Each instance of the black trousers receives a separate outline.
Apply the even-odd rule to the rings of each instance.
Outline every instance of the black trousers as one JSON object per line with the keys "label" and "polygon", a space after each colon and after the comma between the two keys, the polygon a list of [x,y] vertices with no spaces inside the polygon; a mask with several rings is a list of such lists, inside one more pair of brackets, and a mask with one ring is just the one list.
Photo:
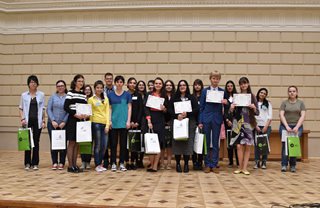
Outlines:
{"label": "black trousers", "polygon": [[110,140],[111,150],[111,164],[116,163],[117,150],[118,140],[120,140],[120,163],[124,163],[126,159],[127,147],[127,129],[123,128],[119,129],[112,129],[112,136]]}
{"label": "black trousers", "polygon": [[[32,129],[34,144],[35,145],[31,152],[31,150],[25,151],[25,157],[24,164],[27,165],[27,164],[34,165],[39,165],[39,147],[40,137],[42,129],[39,129],[38,126],[38,120],[36,119],[34,120],[29,120],[28,123],[28,127]],[[31,155],[32,152],[32,157]]]}

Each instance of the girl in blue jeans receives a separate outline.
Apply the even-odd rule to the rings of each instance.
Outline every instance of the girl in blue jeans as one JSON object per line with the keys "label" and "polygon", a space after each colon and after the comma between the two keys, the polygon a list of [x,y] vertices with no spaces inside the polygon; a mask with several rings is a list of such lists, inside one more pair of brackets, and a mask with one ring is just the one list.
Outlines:
{"label": "girl in blue jeans", "polygon": [[[285,130],[290,134],[295,134],[301,137],[303,129],[303,124],[305,117],[306,113],[306,109],[303,101],[299,100],[298,97],[298,88],[295,86],[289,86],[288,89],[288,99],[282,102],[281,106],[280,107],[280,118],[281,122],[279,130],[280,136],[281,137],[283,129],[284,130]],[[288,164],[288,157],[285,153],[286,143],[282,141],[282,159],[281,166],[282,166],[281,170],[282,172],[286,172]],[[290,171],[292,172],[296,172],[296,157],[290,157]]]}
{"label": "girl in blue jeans", "polygon": [[94,87],[95,93],[92,97],[89,98],[88,102],[92,107],[92,116],[89,118],[92,122],[92,132],[94,144],[94,154],[95,170],[98,172],[106,171],[107,170],[103,165],[103,161],[105,151],[106,151],[109,128],[110,124],[110,111],[108,98],[104,96],[103,90],[104,86],[103,81],[99,80],[94,83]]}

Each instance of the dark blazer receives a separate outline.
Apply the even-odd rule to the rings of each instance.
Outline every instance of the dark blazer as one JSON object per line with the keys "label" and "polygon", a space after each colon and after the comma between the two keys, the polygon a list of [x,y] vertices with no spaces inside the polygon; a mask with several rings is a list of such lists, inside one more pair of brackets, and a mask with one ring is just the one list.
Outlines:
{"label": "dark blazer", "polygon": [[[197,104],[197,99],[192,95],[186,95],[186,100],[191,100],[192,112],[188,112],[187,115],[188,118],[191,119],[197,120],[196,116],[198,115],[199,109],[198,102]],[[176,114],[174,108],[174,102],[181,102],[181,96],[176,95],[170,100],[169,104],[168,111],[172,118],[173,119],[177,119],[177,118],[179,114]]]}
{"label": "dark blazer", "polygon": [[[210,90],[210,87],[206,87],[208,88],[203,89],[200,99],[200,107],[199,124],[208,123],[213,121],[217,124],[221,124],[223,121],[223,114],[222,112],[223,104],[219,103],[207,103],[206,100],[207,91]],[[223,89],[219,87],[218,88],[219,91],[224,91]],[[226,99],[226,93],[224,92],[224,99]]]}
{"label": "dark blazer", "polygon": [[140,127],[141,125],[142,117],[144,109],[142,96],[137,92],[133,92],[135,93],[131,94],[132,100],[132,109],[131,118],[131,122],[138,123]]}

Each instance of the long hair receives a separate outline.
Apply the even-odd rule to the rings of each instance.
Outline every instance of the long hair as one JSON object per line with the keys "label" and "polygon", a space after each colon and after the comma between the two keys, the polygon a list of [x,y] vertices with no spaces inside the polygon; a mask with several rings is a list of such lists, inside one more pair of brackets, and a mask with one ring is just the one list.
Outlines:
{"label": "long hair", "polygon": [[[166,96],[166,94],[164,82],[162,78],[158,77],[157,76],[154,80],[154,84],[156,80],[160,80],[162,83],[162,88],[160,92],[161,97],[165,98]],[[156,90],[155,85],[152,92],[156,92]]]}
{"label": "long hair", "polygon": [[269,105],[269,102],[266,97],[269,95],[268,94],[268,90],[265,88],[260,88],[257,93],[256,98],[258,102],[260,100],[259,95],[261,91],[265,91],[266,92],[266,96],[263,100],[262,102],[261,109],[263,105],[264,106],[268,109]]}
{"label": "long hair", "polygon": [[[69,92],[68,91],[67,89],[66,82],[63,80],[58,80],[56,83],[56,87],[58,84],[58,83],[62,82],[64,84],[65,88],[65,93]],[[58,91],[55,92],[58,93]]]}
{"label": "long hair", "polygon": [[83,89],[84,92],[87,87],[90,88],[90,94],[85,96],[87,97],[87,99],[93,96],[93,91],[91,86],[89,85],[85,85]]}
{"label": "long hair", "polygon": [[[129,86],[129,83],[133,80],[137,83],[137,82],[136,78],[132,77],[130,77],[127,81],[127,87],[130,91],[128,84]],[[136,90],[136,87],[133,89]],[[137,85],[138,84],[136,84],[136,85]]]}
{"label": "long hair", "polygon": [[203,80],[197,79],[195,81],[194,79],[193,86],[193,95],[196,96],[196,92],[194,86],[196,85],[200,85],[201,87],[200,92],[201,94],[202,89],[203,91],[204,85],[202,81]]}
{"label": "long hair", "polygon": [[[168,98],[169,99],[168,95],[167,94],[170,93],[170,96],[173,97],[176,92],[175,84],[174,84],[172,80],[166,80],[164,84],[165,91],[166,91],[166,95]],[[166,89],[166,84],[169,83],[172,85],[172,91],[170,92],[169,93]]]}
{"label": "long hair", "polygon": [[229,94],[228,90],[227,89],[228,84],[232,84],[233,85],[233,89],[231,93],[232,96],[237,93],[236,87],[234,82],[232,80],[228,80],[225,85],[225,92]]}
{"label": "long hair", "polygon": [[186,85],[186,95],[190,95],[190,91],[188,82],[185,80],[181,80],[178,82],[177,89],[177,90],[175,94],[175,97],[179,98],[180,97],[181,97],[180,85],[183,81]]}
{"label": "long hair", "polygon": [[[73,90],[75,90],[77,80],[81,78],[84,79],[84,76],[82,74],[78,74],[76,75],[75,75],[71,83],[70,88]],[[86,83],[83,83],[83,87],[79,90],[83,91],[85,84]]]}
{"label": "long hair", "polygon": [[[239,80],[239,85],[247,83],[248,85],[247,93],[250,94],[251,94],[252,103],[256,103],[254,102],[256,98],[255,97],[252,93],[252,92],[249,81],[247,77],[241,77]],[[254,110],[249,108],[249,117],[250,125],[253,127],[255,127],[257,124],[255,117],[255,115]],[[239,109],[239,112],[241,112],[241,109]]]}
{"label": "long hair", "polygon": [[145,96],[147,93],[146,87],[147,89],[146,84],[143,80],[139,80],[137,83],[136,88],[136,92],[142,93],[141,92],[141,90],[140,92],[138,86],[141,82],[144,86],[144,91],[142,91],[143,95]]}
{"label": "long hair", "polygon": [[[104,84],[102,80],[97,80],[94,84],[94,90],[98,85],[102,85],[103,90],[104,88]],[[102,92],[100,96],[101,96],[102,103],[104,103],[105,97],[104,96],[104,92]],[[91,91],[92,93],[92,90]]]}

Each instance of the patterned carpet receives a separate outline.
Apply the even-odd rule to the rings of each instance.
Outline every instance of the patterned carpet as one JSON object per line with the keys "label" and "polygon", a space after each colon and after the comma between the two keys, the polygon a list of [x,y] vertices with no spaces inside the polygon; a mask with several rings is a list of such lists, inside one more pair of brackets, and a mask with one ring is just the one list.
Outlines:
{"label": "patterned carpet", "polygon": [[[253,162],[250,163],[251,176],[235,175],[231,172],[236,168],[228,168],[226,161],[220,162],[220,174],[211,173],[207,174],[199,171],[191,171],[187,173],[176,173],[174,168],[170,170],[161,170],[156,173],[150,173],[140,169],[135,171],[119,172],[110,172],[98,173],[93,170],[77,174],[71,174],[64,170],[51,170],[50,154],[41,152],[40,171],[25,171],[23,165],[23,152],[6,152],[0,151],[0,200],[26,201],[64,203],[75,203],[91,205],[126,206],[149,207],[182,207],[186,208],[199,207],[287,207],[291,204],[306,203],[320,203],[320,160],[310,160],[310,163],[298,163],[296,173],[288,172],[284,173],[280,172],[280,162],[268,162],[268,170],[252,170]],[[145,165],[148,159],[145,158]]]}

